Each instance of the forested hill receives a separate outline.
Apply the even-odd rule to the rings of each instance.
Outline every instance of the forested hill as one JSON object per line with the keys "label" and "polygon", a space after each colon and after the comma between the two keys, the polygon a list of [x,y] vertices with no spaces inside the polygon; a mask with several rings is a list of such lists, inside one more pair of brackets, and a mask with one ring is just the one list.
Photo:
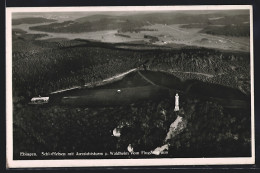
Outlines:
{"label": "forested hill", "polygon": [[23,18],[13,19],[12,22],[13,25],[28,24],[37,24],[51,22],[56,22],[57,20],[52,19],[48,19],[41,17],[29,17],[27,18]]}

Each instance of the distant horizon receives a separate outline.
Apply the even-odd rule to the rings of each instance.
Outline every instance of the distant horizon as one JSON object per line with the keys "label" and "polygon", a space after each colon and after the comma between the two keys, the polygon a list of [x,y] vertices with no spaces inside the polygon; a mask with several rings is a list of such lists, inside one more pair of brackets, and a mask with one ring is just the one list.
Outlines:
{"label": "distant horizon", "polygon": [[83,11],[77,12],[72,12],[74,11],[68,12],[16,12],[12,13],[12,18],[15,19],[33,17],[56,18],[54,17],[61,19],[67,19],[65,18],[59,18],[62,16],[66,16],[67,18],[74,19],[90,16],[97,15],[119,16],[136,15],[150,14],[159,13],[163,13],[184,14],[192,14],[196,15],[207,14],[212,14],[216,13],[230,15],[234,15],[249,14],[249,10],[245,9],[241,10],[234,10],[230,9],[232,10],[180,10],[182,11],[174,10],[170,10],[164,11],[166,10],[158,11],[91,11],[81,12]]}

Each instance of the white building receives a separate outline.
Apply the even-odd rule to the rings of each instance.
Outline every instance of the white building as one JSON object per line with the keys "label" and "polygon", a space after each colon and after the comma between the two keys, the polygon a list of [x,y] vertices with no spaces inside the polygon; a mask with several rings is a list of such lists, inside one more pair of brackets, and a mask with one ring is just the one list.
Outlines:
{"label": "white building", "polygon": [[48,103],[49,101],[49,97],[44,97],[38,96],[40,97],[33,97],[31,100],[31,104],[37,104]]}

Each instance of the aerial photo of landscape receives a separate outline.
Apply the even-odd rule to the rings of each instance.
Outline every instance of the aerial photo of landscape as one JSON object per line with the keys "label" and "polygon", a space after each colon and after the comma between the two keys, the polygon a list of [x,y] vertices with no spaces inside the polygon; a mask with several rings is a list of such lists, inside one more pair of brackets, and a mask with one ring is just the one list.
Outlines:
{"label": "aerial photo of landscape", "polygon": [[12,12],[12,77],[13,111],[13,158],[17,160],[76,159],[110,159],[151,158],[196,158],[251,157],[251,90],[250,61],[250,15],[249,10],[237,10],[131,11],[36,12]]}

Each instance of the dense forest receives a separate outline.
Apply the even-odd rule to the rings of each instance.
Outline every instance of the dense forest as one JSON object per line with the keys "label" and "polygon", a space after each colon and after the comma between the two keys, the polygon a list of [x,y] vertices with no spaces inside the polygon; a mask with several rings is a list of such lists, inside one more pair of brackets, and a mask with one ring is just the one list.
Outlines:
{"label": "dense forest", "polygon": [[208,26],[201,30],[200,32],[215,35],[221,35],[237,37],[249,37],[250,35],[250,29],[249,25],[242,24],[244,25],[228,25],[220,27],[216,26]]}
{"label": "dense forest", "polygon": [[186,24],[181,26],[181,28],[201,28],[200,33],[203,33],[215,35],[220,35],[238,37],[249,37],[250,35],[250,28],[249,23],[236,24],[218,25],[212,25],[204,23],[197,23],[193,24]]}
{"label": "dense forest", "polygon": [[[19,156],[19,151],[35,152],[39,155],[33,159],[64,159],[64,157],[41,157],[40,153],[49,151],[70,152],[74,151],[81,152],[93,151],[98,152],[121,151],[126,151],[127,146],[131,143],[135,152],[146,151],[150,151],[163,144],[170,125],[174,121],[178,115],[173,110],[173,106],[174,100],[165,98],[159,101],[149,101],[137,102],[127,106],[103,107],[96,107],[34,106],[15,107],[14,112],[14,159],[27,159]],[[196,98],[181,96],[182,100],[180,105],[184,106],[182,110],[183,116],[187,122],[187,127],[177,136],[169,141],[170,146],[168,154],[156,156],[152,155],[134,156],[117,156],[116,158],[124,158],[166,157],[170,158],[185,157],[246,157],[250,157],[250,144],[251,140],[250,131],[250,110],[239,109],[235,110],[227,110],[217,103]],[[121,124],[125,126],[122,129],[120,139],[112,136],[113,129]],[[89,156],[81,157],[74,156],[71,158],[115,158],[114,156]],[[167,114],[162,114],[163,110]]]}

